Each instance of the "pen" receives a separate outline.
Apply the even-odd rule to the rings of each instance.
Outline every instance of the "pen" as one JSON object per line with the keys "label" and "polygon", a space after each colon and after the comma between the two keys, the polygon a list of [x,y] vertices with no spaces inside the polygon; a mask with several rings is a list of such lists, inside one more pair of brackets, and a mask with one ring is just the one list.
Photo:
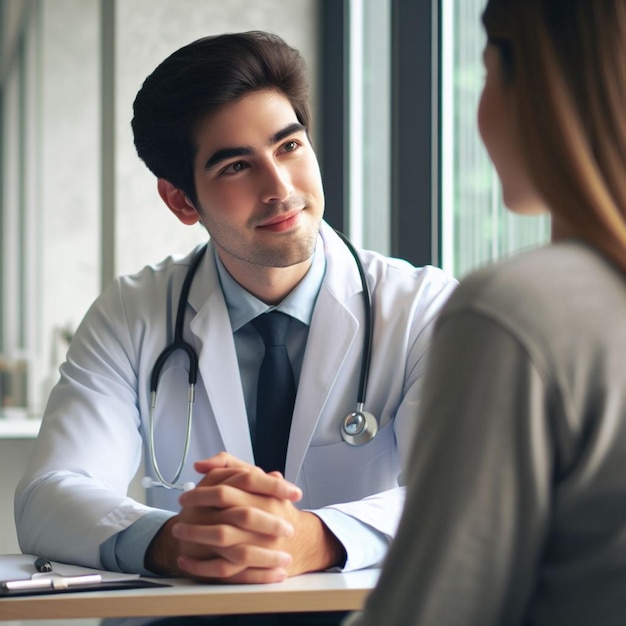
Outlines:
{"label": "pen", "polygon": [[22,580],[8,581],[3,582],[2,585],[5,589],[14,591],[21,590],[54,589],[55,590],[66,589],[70,587],[93,584],[97,584],[102,582],[102,575],[81,575],[83,576],[51,578],[43,578]]}
{"label": "pen", "polygon": [[49,560],[45,559],[41,557],[37,557],[34,562],[34,565],[37,572],[42,573],[48,573],[52,571],[52,566]]}

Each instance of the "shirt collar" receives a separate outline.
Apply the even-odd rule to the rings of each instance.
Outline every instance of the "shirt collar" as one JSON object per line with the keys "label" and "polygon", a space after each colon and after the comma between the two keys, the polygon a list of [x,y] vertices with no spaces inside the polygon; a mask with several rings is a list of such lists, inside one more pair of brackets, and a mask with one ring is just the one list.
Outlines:
{"label": "shirt collar", "polygon": [[302,280],[287,296],[282,302],[274,306],[269,306],[251,294],[235,281],[225,268],[214,247],[215,261],[221,286],[226,303],[233,331],[235,332],[259,315],[271,310],[278,310],[297,319],[309,327],[312,318],[314,306],[324,278],[326,263],[323,244],[320,236],[318,236],[311,266]]}

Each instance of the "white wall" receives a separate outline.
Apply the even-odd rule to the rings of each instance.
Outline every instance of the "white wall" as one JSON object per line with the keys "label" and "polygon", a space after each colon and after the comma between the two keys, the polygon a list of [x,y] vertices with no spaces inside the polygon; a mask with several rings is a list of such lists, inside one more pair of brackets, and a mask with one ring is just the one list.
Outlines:
{"label": "white wall", "polygon": [[[64,346],[57,338],[57,330],[67,325],[74,330],[99,290],[100,261],[99,168],[99,89],[98,0],[45,0],[41,3],[40,26],[42,46],[41,62],[40,155],[40,221],[38,273],[40,277],[38,333],[38,340],[33,348],[37,357],[31,373],[34,387],[30,403],[32,412],[41,413],[50,385],[48,377],[54,375],[64,355]],[[53,354],[53,345],[59,349]]]}

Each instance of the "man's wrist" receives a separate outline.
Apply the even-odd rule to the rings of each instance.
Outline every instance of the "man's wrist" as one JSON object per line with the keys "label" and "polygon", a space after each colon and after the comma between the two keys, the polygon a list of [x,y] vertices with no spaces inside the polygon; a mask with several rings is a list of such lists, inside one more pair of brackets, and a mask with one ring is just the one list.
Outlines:
{"label": "man's wrist", "polygon": [[177,573],[176,561],[178,553],[178,542],[173,536],[171,531],[172,527],[177,521],[177,516],[171,518],[164,523],[156,534],[146,550],[144,561],[145,568],[150,571],[160,575],[173,575]]}
{"label": "man's wrist", "polygon": [[320,519],[324,536],[324,540],[326,544],[329,557],[329,565],[324,569],[328,569],[333,567],[344,568],[347,558],[347,553],[345,547],[323,521]]}
{"label": "man's wrist", "polygon": [[292,570],[290,576],[312,571],[322,571],[334,567],[342,567],[346,560],[347,556],[344,546],[320,518],[312,512],[304,511],[302,513],[304,523],[300,525],[297,541]]}

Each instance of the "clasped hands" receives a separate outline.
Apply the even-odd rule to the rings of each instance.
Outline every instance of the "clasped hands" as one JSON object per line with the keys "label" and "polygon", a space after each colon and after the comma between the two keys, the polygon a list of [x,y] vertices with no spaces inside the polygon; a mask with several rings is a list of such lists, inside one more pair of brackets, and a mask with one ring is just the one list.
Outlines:
{"label": "clasped hands", "polygon": [[345,558],[343,547],[315,514],[297,509],[294,503],[301,499],[302,493],[298,487],[285,480],[279,472],[267,473],[222,451],[216,456],[195,463],[194,468],[204,476],[194,489],[183,493],[179,499],[182,510],[162,527],[149,548],[145,563],[152,571],[216,582],[245,583],[265,583],[278,582],[300,573],[325,569],[338,563]]}

